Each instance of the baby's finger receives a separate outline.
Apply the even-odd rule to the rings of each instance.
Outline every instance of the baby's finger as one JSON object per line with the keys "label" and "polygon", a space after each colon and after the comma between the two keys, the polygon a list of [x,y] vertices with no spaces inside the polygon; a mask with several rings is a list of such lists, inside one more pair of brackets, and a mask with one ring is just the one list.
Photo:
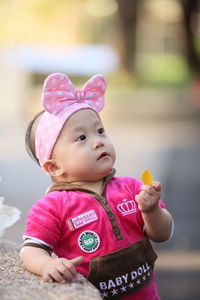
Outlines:
{"label": "baby's finger", "polygon": [[142,200],[148,203],[150,203],[154,202],[155,197],[155,193],[158,193],[154,191],[154,195],[151,194],[144,191],[143,190],[140,194],[141,200],[140,198],[140,202]]}
{"label": "baby's finger", "polygon": [[72,277],[71,281],[72,280],[75,279],[77,275],[77,272],[75,267],[79,265],[83,262],[83,257],[81,256],[79,257],[77,257],[71,260],[63,260],[63,263],[66,269],[71,273]]}
{"label": "baby's finger", "polygon": [[83,260],[83,256],[78,256],[80,257],[77,257],[71,260],[71,262],[72,262],[74,266],[78,266],[78,265],[82,264]]}
{"label": "baby's finger", "polygon": [[152,186],[142,185],[141,188],[141,192],[145,192],[151,195],[154,195],[155,191],[155,188]]}
{"label": "baby's finger", "polygon": [[65,277],[69,280],[72,281],[77,277],[77,272],[75,266],[69,261],[65,261],[67,262],[63,262],[64,266],[63,270],[62,268],[62,273],[64,276]]}
{"label": "baby's finger", "polygon": [[135,199],[136,203],[139,203],[139,199],[140,199],[139,195],[135,195]]}
{"label": "baby's finger", "polygon": [[44,282],[47,282],[52,283],[54,281],[52,277],[47,273],[45,273],[45,275],[44,273],[42,277]]}
{"label": "baby's finger", "polygon": [[65,271],[63,273],[64,278],[69,281],[72,282],[77,279],[77,273],[75,269],[75,271],[71,269],[65,269]]}
{"label": "baby's finger", "polygon": [[145,210],[147,203],[146,205],[146,200],[144,200],[141,196],[137,195],[136,194],[135,199],[138,205],[138,208],[141,212]]}
{"label": "baby's finger", "polygon": [[65,283],[66,281],[62,274],[57,270],[54,270],[50,275],[53,279],[54,280],[57,282],[61,283]]}
{"label": "baby's finger", "polygon": [[153,181],[152,185],[157,192],[160,192],[161,190],[161,186],[160,182],[156,181]]}
{"label": "baby's finger", "polygon": [[43,274],[43,280],[46,282],[51,282],[55,281],[61,283],[65,283],[65,280],[63,276],[61,276],[63,275],[58,272],[60,271],[57,271],[56,269],[48,273]]}
{"label": "baby's finger", "polygon": [[77,274],[77,273],[72,263],[72,265],[68,264],[66,267],[66,264],[63,263],[62,265],[59,265],[58,269],[57,267],[58,272],[62,275],[64,279],[66,279],[70,281],[72,281],[76,278]]}
{"label": "baby's finger", "polygon": [[[143,196],[138,196],[135,198],[137,203],[138,203],[138,209],[142,212],[146,213],[152,211],[157,205],[157,200],[156,203],[154,197],[150,196],[152,195],[148,195],[148,198],[147,196],[146,198],[144,194],[144,198]],[[141,192],[143,193],[145,194],[145,192]]]}

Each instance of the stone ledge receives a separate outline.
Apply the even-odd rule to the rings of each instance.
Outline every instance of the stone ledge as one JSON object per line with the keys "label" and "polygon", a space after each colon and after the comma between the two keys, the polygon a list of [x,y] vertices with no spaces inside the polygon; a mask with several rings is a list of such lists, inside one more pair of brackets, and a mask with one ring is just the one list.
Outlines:
{"label": "stone ledge", "polygon": [[77,282],[73,283],[60,284],[56,283],[47,283],[43,282],[41,278],[25,270],[20,260],[19,255],[20,246],[17,244],[10,241],[2,240],[0,242],[0,300],[28,300],[32,299],[37,300],[89,300],[98,300],[102,299],[99,294],[98,290],[91,284],[81,275],[79,273]]}

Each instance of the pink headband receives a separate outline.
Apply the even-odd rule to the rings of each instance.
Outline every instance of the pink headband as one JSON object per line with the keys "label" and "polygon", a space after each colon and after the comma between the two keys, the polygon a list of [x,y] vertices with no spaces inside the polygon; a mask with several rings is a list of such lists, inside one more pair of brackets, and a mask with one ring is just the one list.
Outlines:
{"label": "pink headband", "polygon": [[104,105],[104,96],[106,88],[106,81],[104,76],[100,75],[94,76],[87,81],[81,90],[76,90],[75,88],[69,79],[65,74],[55,73],[48,76],[44,83],[42,95],[42,101],[45,111],[40,120],[36,131],[35,140],[36,155],[42,167],[44,162],[50,158],[54,146],[57,140],[59,134],[64,125],[65,121],[75,112],[82,109],[88,108],[93,110],[97,113],[103,109]]}

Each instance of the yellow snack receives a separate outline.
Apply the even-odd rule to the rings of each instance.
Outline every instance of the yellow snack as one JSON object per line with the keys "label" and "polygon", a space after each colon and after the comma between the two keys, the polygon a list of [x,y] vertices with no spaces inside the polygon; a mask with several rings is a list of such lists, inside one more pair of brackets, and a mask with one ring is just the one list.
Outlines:
{"label": "yellow snack", "polygon": [[152,174],[147,170],[145,170],[142,174],[142,180],[145,186],[146,185],[152,185]]}

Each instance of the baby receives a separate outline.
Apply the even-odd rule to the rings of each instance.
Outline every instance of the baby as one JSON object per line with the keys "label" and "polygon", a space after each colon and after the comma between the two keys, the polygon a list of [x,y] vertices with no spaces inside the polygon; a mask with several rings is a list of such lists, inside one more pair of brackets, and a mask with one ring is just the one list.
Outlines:
{"label": "baby", "polygon": [[48,190],[45,196],[35,203],[29,212],[21,256],[25,266],[28,270],[41,276],[45,282],[58,282],[75,281],[78,271],[98,288],[103,298],[108,299],[134,299],[159,300],[154,275],[154,263],[157,257],[149,240],[157,242],[163,242],[169,239],[172,231],[172,217],[160,199],[161,187],[160,182],[153,182],[151,186],[144,185],[135,178],[125,177],[115,177],[114,165],[116,156],[114,147],[107,135],[99,115],[104,105],[104,96],[106,88],[106,81],[103,75],[97,75],[93,77],[83,86],[82,90],[76,90],[66,75],[57,73],[50,75],[46,80],[43,87],[42,100],[45,111],[41,113],[30,123],[26,136],[27,147],[29,152],[52,179],[54,183]]}

